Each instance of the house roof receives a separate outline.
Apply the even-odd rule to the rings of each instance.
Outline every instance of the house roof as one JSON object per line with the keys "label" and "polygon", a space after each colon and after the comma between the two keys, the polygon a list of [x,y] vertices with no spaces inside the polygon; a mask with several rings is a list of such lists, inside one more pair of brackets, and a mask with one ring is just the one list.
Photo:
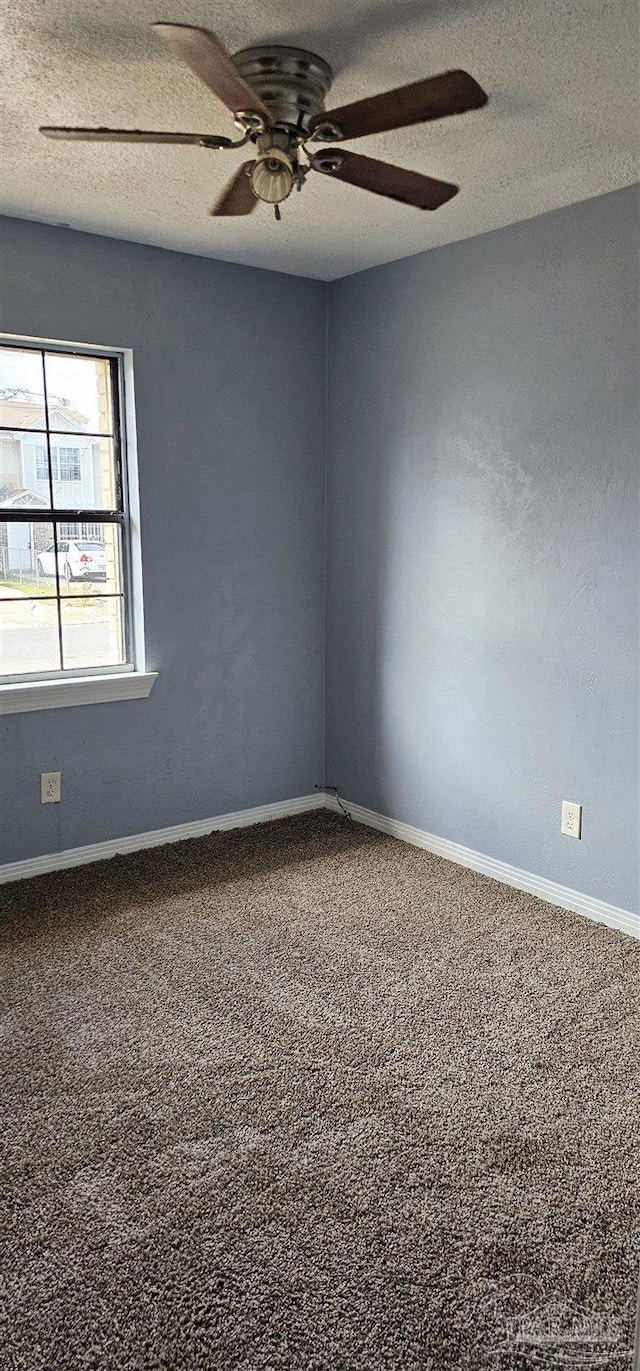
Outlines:
{"label": "house roof", "polygon": [[[44,423],[44,401],[34,401],[12,400],[0,397],[0,427],[13,429],[41,427]],[[87,418],[70,406],[55,405],[55,399],[52,406],[52,412],[72,421],[75,425],[86,426]]]}
{"label": "house roof", "polygon": [[31,507],[36,506],[45,507],[47,502],[41,495],[27,488],[23,488],[0,500],[0,507],[4,508],[15,507]]}

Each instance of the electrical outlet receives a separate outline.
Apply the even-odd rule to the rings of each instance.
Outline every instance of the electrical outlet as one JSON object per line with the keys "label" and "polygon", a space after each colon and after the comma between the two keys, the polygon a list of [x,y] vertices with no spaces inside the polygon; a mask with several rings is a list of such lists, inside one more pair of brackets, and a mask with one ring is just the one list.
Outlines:
{"label": "electrical outlet", "polygon": [[52,772],[50,773],[41,773],[40,780],[40,798],[41,804],[52,803],[57,803],[61,801],[61,772]]}
{"label": "electrical outlet", "polygon": [[562,801],[562,808],[561,834],[572,837],[577,839],[581,838],[582,805],[576,802]]}

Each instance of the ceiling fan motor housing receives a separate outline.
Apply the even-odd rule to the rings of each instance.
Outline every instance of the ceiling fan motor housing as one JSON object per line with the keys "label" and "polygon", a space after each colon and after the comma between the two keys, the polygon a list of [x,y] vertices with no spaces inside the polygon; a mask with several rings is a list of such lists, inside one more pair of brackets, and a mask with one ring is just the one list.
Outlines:
{"label": "ceiling fan motor housing", "polygon": [[332,84],[333,74],[330,66],[320,57],[303,49],[273,45],[242,49],[233,56],[234,63],[241,76],[254,90],[272,114],[274,125],[285,126],[308,134],[312,118],[324,110],[326,96]]}

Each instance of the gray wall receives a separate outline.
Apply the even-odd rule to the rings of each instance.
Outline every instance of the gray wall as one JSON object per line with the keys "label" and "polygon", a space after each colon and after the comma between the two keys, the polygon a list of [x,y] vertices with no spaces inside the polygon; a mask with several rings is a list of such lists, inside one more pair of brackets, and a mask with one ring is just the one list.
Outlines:
{"label": "gray wall", "polygon": [[[3,858],[4,862],[309,793],[323,777],[323,593],[325,286],[319,283],[14,220],[3,220],[3,328],[10,333],[134,348],[148,659],[161,673],[149,699],[12,716],[2,723]],[[39,772],[62,770],[63,803],[44,807],[39,804]]]}
{"label": "gray wall", "polygon": [[[327,777],[347,798],[628,909],[638,905],[638,570],[637,191],[632,189],[331,284],[329,349],[326,702]],[[323,779],[323,638],[325,285],[13,220],[4,227],[4,329],[17,333],[134,347],[149,661],[161,674],[149,700],[13,716],[3,722],[3,860],[7,861],[303,794]],[[584,803],[584,841],[560,837],[561,798]],[[63,804],[39,806],[39,772],[62,769]]]}
{"label": "gray wall", "polygon": [[[638,426],[637,189],[633,188],[346,279],[330,286],[328,537],[327,776],[351,800],[622,907],[638,908]],[[560,836],[561,798],[584,803],[583,842]]]}

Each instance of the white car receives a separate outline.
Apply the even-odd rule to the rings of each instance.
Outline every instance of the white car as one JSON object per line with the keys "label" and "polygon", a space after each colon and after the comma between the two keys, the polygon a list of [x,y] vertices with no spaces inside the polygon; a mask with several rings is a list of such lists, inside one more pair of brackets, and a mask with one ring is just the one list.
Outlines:
{"label": "white car", "polygon": [[[81,579],[94,580],[106,580],[105,552],[103,543],[68,540],[60,540],[58,544],[58,572],[60,576],[73,580]],[[55,576],[55,545],[51,544],[46,550],[38,554],[36,563],[38,573],[42,576]]]}

